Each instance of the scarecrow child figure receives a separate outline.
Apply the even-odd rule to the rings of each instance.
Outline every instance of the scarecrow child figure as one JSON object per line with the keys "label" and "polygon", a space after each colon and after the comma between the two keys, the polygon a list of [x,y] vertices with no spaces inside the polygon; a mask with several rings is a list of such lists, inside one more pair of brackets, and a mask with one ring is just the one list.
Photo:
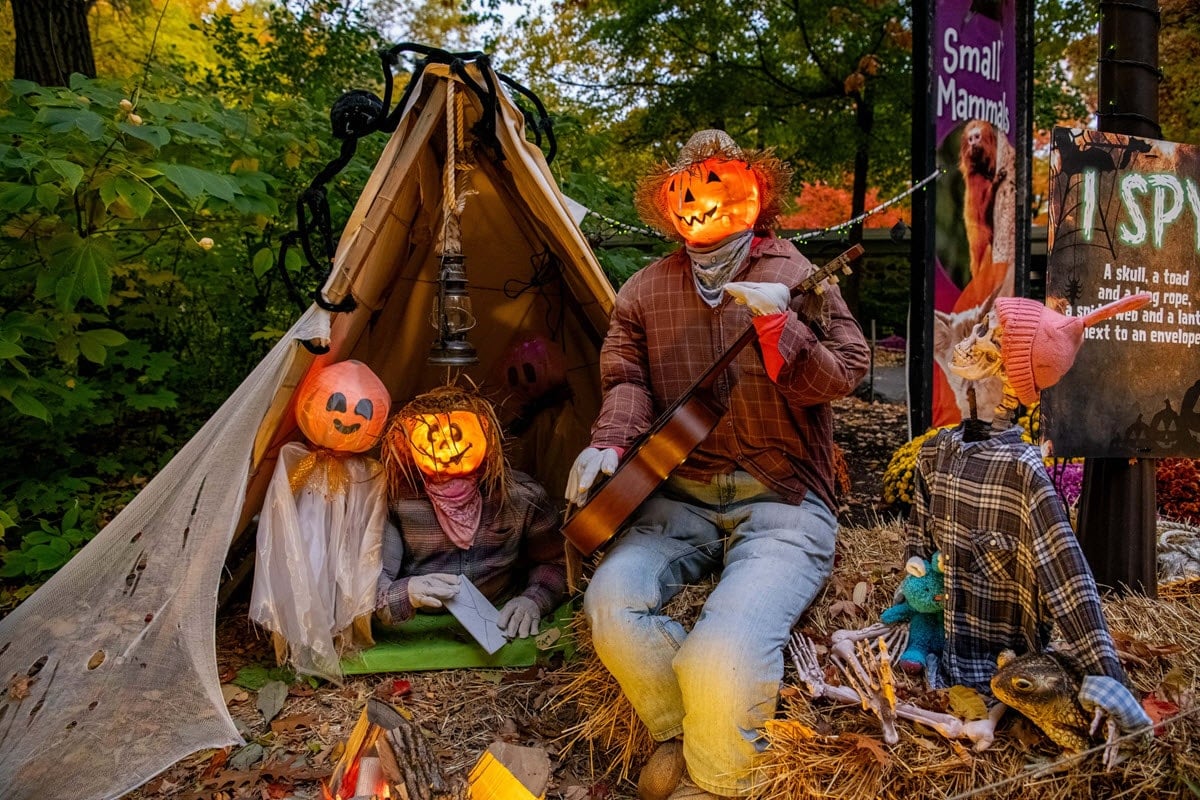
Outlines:
{"label": "scarecrow child figure", "polygon": [[540,618],[551,611],[565,596],[566,578],[564,552],[556,513],[543,488],[530,476],[507,468],[502,450],[500,428],[491,404],[482,397],[453,386],[443,386],[414,398],[394,415],[385,433],[382,453],[393,522],[384,537],[382,573],[378,576],[377,615],[386,625],[406,622],[420,609],[436,610],[459,592],[460,575],[471,581],[491,602],[507,601],[500,609],[498,624],[510,639],[537,634]]}
{"label": "scarecrow child figure", "polygon": [[1021,441],[1021,428],[1007,425],[1018,404],[1032,405],[1041,390],[1053,385],[1072,367],[1087,326],[1146,304],[1150,295],[1132,295],[1080,317],[1069,317],[1030,299],[1000,297],[986,319],[956,347],[951,369],[972,382],[998,375],[1004,380],[1004,398],[996,411],[995,434],[973,442],[963,437],[964,427],[942,431],[922,447],[917,460],[914,501],[907,529],[906,558],[941,551],[946,586],[944,668],[952,683],[988,690],[1002,652],[1039,653],[1050,647],[1051,624],[1058,628],[1053,650],[1085,678],[1080,700],[1122,721],[1150,722],[1124,683],[1125,677],[1103,615],[1097,586],[1037,447]]}
{"label": "scarecrow child figure", "polygon": [[356,360],[312,368],[295,393],[295,411],[298,425],[313,447],[295,441],[283,446],[265,496],[257,533],[257,558],[249,617],[274,633],[277,659],[289,661],[298,672],[341,681],[340,651],[347,647],[371,645],[370,616],[374,608],[375,585],[381,566],[381,550],[387,511],[382,465],[374,459],[360,454],[376,445],[389,413],[390,399],[386,387],[367,366]]}
{"label": "scarecrow child figure", "polygon": [[[831,573],[836,529],[831,401],[852,391],[867,370],[870,350],[835,286],[811,301],[790,300],[790,289],[815,269],[790,243],[771,236],[791,172],[768,152],[743,151],[724,131],[708,130],[693,135],[673,165],[666,165],[640,182],[636,198],[643,219],[686,246],[636,273],[621,287],[600,357],[603,404],[588,447],[577,456],[565,491],[569,502],[580,502],[600,472],[612,473],[624,451],[754,322],[761,352],[745,349],[717,382],[716,392],[728,409],[711,434],[632,516],[628,528],[599,564],[586,590],[584,605],[596,651],[660,746],[642,772],[638,793],[643,798],[702,798],[751,792],[750,761],[764,744],[758,732],[775,711],[789,631]],[[683,586],[719,571],[722,575],[690,633],[661,610]]]}

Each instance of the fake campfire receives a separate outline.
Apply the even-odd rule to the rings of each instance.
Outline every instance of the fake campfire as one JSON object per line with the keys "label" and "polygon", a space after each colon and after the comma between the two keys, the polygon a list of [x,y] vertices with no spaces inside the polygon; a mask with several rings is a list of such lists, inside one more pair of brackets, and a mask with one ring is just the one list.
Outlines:
{"label": "fake campfire", "polygon": [[544,797],[550,774],[549,760],[542,751],[501,742],[493,742],[479,759],[466,778],[459,774],[447,776],[413,715],[405,709],[371,698],[362,712],[345,745],[344,751],[328,781],[321,785],[323,800],[511,800],[538,800]]}

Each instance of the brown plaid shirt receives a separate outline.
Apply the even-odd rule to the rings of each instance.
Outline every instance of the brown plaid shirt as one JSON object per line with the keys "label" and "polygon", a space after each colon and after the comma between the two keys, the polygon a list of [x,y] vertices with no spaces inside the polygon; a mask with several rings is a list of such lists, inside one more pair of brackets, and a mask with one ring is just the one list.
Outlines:
{"label": "brown plaid shirt", "polygon": [[[798,504],[810,490],[835,512],[831,400],[850,394],[869,367],[869,348],[836,287],[829,287],[824,296],[827,324],[820,325],[820,332],[793,314],[780,335],[779,348],[785,364],[776,384],[768,377],[758,347],[747,347],[717,381],[716,396],[729,409],[715,429],[674,474],[699,481],[741,468],[788,500]],[[750,311],[727,296],[713,309],[698,296],[687,251],[680,250],[640,270],[621,287],[600,357],[604,403],[592,431],[592,446],[628,448],[750,325]],[[790,242],[774,238],[756,239],[747,260],[730,280],[781,283],[794,287],[814,269]]]}
{"label": "brown plaid shirt", "polygon": [[915,483],[917,492],[909,520],[906,557],[941,552],[947,591],[945,614],[946,643],[942,660],[952,682],[988,690],[999,652],[1010,647],[1019,654],[1044,650],[1049,642],[1053,623],[1061,639],[1053,648],[1083,673],[1106,675],[1123,682],[1125,678],[1104,618],[1097,589],[1062,502],[1044,468],[1037,448],[1022,441],[1020,427],[1013,427],[982,442],[963,442],[960,430],[945,430],[923,445],[918,457]]}

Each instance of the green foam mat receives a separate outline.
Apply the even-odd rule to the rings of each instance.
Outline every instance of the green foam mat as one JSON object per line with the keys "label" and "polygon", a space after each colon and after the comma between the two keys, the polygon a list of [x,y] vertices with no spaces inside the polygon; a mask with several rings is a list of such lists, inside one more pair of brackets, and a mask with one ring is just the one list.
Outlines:
{"label": "green foam mat", "polygon": [[[576,650],[570,623],[575,611],[569,600],[554,611],[549,621],[543,620],[539,635],[511,641],[490,655],[480,646],[451,614],[419,614],[411,620],[398,626],[384,628],[376,624],[372,630],[377,644],[341,660],[343,674],[363,674],[465,668],[523,667],[547,660],[550,654],[561,652],[567,658],[572,658]],[[559,633],[557,640],[543,649],[536,644],[555,628]]]}

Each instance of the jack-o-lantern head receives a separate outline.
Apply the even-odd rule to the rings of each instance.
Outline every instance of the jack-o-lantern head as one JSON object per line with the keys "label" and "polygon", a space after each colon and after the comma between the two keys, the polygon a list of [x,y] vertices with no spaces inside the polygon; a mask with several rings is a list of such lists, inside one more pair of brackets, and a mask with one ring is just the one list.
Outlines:
{"label": "jack-o-lantern head", "polygon": [[395,498],[405,487],[416,488],[426,482],[440,482],[456,478],[473,478],[480,481],[485,491],[492,491],[503,486],[505,470],[500,427],[491,404],[483,397],[455,386],[444,386],[415,397],[394,415],[385,432],[382,454],[390,490]]}
{"label": "jack-o-lantern head", "polygon": [[562,350],[542,335],[524,335],[515,340],[497,363],[495,380],[522,403],[527,403],[562,389],[566,383],[566,369]]}
{"label": "jack-o-lantern head", "polygon": [[363,452],[375,445],[383,431],[390,408],[389,393],[380,379],[362,361],[348,360],[316,368],[305,377],[295,394],[295,410],[297,422],[304,435],[316,446],[344,452]]}
{"label": "jack-o-lantern head", "polygon": [[748,230],[766,231],[776,220],[782,208],[782,199],[791,177],[791,170],[769,151],[744,151],[722,130],[706,130],[694,134],[681,151],[674,165],[664,163],[638,183],[635,200],[642,219],[671,238],[702,247],[713,245],[735,234]]}

